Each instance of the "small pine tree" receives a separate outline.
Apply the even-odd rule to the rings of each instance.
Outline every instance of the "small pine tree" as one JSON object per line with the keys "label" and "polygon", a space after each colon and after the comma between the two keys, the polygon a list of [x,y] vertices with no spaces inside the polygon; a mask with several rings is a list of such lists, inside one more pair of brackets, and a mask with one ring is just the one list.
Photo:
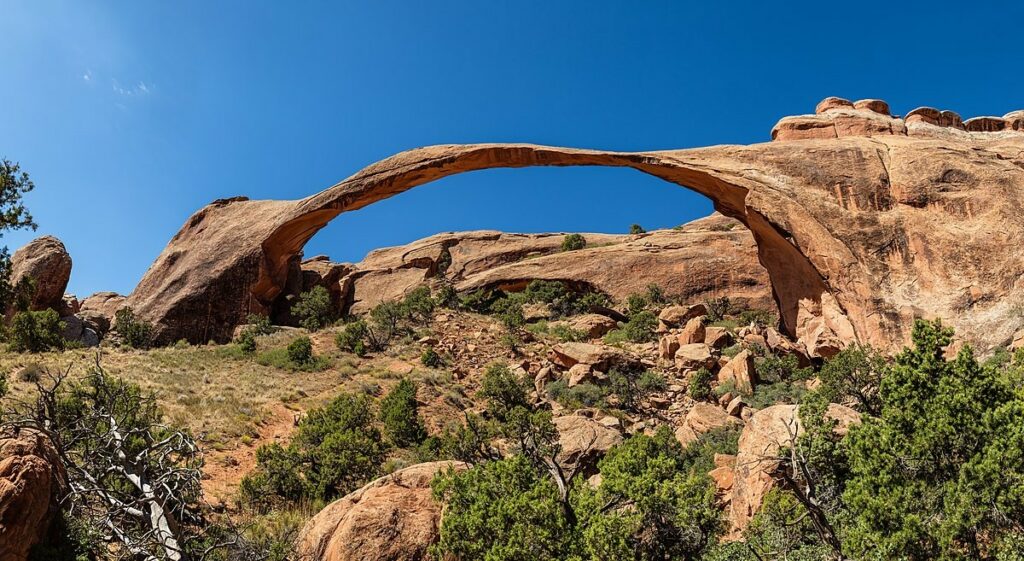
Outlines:
{"label": "small pine tree", "polygon": [[330,324],[334,317],[334,312],[332,308],[330,294],[324,286],[316,286],[308,291],[301,293],[298,301],[291,309],[292,313],[300,319],[300,325],[310,331],[317,331]]}
{"label": "small pine tree", "polygon": [[403,379],[380,401],[380,419],[384,427],[385,434],[395,446],[402,448],[412,447],[421,443],[426,437],[426,431],[418,412],[419,405],[416,399],[417,387],[410,379]]}

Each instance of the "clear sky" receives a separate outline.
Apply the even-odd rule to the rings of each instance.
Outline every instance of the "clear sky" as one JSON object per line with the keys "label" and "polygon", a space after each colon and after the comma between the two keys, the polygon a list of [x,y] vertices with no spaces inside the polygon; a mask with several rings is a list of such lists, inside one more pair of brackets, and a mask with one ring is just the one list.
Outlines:
{"label": "clear sky", "polygon": [[[127,293],[190,214],[214,199],[245,194],[252,198],[297,198],[325,188],[378,159],[412,147],[442,143],[517,141],[622,150],[642,150],[767,141],[771,126],[783,115],[805,113],[827,95],[886,98],[898,114],[924,104],[957,111],[966,117],[1024,108],[1024,9],[1021,2],[823,2],[461,1],[353,2],[187,1],[161,2],[7,0],[0,9],[0,155],[22,163],[38,187],[26,200],[39,225],[38,232],[6,234],[1,241],[14,249],[37,235],[54,234],[64,241],[75,260],[70,291],[82,296],[102,289]],[[488,228],[515,231],[626,231],[634,221],[650,228],[672,226],[709,213],[710,202],[683,189],[631,171],[599,168],[489,170],[449,178],[337,219],[307,245],[306,256],[323,253],[339,261],[357,261],[371,248],[404,243],[441,231]]]}

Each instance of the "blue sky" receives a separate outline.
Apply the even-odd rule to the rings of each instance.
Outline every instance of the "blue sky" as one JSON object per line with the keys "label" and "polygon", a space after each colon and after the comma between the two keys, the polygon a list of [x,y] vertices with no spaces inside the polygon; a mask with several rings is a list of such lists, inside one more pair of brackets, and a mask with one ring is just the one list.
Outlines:
{"label": "blue sky", "polygon": [[[16,0],[4,2],[0,50],[4,86],[0,88],[0,155],[22,163],[38,186],[26,200],[40,227],[36,233],[7,233],[0,242],[14,249],[38,234],[55,234],[67,244],[75,262],[70,291],[83,296],[102,289],[127,293],[190,214],[213,199],[244,194],[252,198],[299,198],[329,186],[374,161],[404,149],[438,143],[517,141],[623,150],[640,150],[765,141],[780,116],[809,112],[823,96],[881,97],[900,113],[922,104],[955,110],[965,117],[1024,109],[1024,50],[1018,29],[1024,10],[1017,2],[895,2],[880,4],[812,2],[530,2],[271,2],[267,1],[91,2]],[[628,170],[577,168],[482,171],[446,179],[337,219],[308,244],[306,255],[325,253],[337,260],[358,260],[371,248],[403,243],[441,231],[488,228],[516,231],[626,231],[634,221],[650,228],[672,226],[709,213],[709,202],[683,189]]]}

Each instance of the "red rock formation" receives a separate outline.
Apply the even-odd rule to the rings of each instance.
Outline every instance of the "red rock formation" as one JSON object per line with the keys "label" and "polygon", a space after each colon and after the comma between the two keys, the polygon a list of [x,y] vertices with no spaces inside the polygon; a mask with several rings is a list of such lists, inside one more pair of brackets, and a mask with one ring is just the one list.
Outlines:
{"label": "red rock formation", "polygon": [[72,268],[72,259],[61,241],[54,236],[43,236],[32,241],[16,251],[11,257],[11,284],[16,284],[25,278],[34,281],[34,290],[30,309],[35,310],[53,309],[59,312],[64,308],[63,298],[69,281]]}
{"label": "red rock formation", "polygon": [[57,509],[56,505],[65,492],[66,474],[54,448],[48,439],[36,431],[24,429],[15,432],[7,432],[0,436],[0,561],[25,561],[30,549],[42,540]]}
{"label": "red rock formation", "polygon": [[1018,218],[1024,202],[1024,135],[1017,131],[975,132],[922,120],[903,120],[880,113],[878,102],[825,107],[822,114],[783,119],[772,134],[778,142],[644,153],[621,153],[513,144],[436,146],[407,151],[372,165],[323,192],[299,201],[220,200],[191,217],[150,269],[128,301],[143,317],[157,323],[159,341],[225,339],[248,312],[265,311],[284,289],[290,265],[305,243],[332,218],[445,176],[468,171],[500,167],[589,165],[631,167],[709,196],[718,211],[743,223],[751,230],[780,308],[782,330],[806,342],[808,349],[832,352],[839,343],[856,340],[889,349],[904,344],[914,317],[942,317],[982,348],[1007,342],[1024,320],[1010,311],[1024,296],[1024,254],[1016,250],[1024,243],[1024,222]]}
{"label": "red rock formation", "polygon": [[[623,301],[631,294],[642,292],[651,284],[661,286],[667,296],[696,302],[726,294],[738,305],[759,309],[774,309],[766,270],[757,262],[757,249],[751,234],[735,220],[715,214],[673,230],[662,230],[636,235],[587,234],[588,248],[569,252],[560,251],[564,234],[519,234],[483,231],[438,234],[406,245],[376,250],[356,265],[333,265],[345,269],[345,274],[333,277],[331,291],[344,295],[349,304],[347,311],[363,313],[382,301],[399,299],[416,287],[439,278],[439,268],[445,259],[451,260],[444,274],[460,292],[483,288],[522,289],[531,280],[558,280],[606,293],[616,301]],[[315,263],[326,268],[325,262],[303,262],[303,270]]]}
{"label": "red rock formation", "polygon": [[358,490],[330,504],[307,522],[299,536],[297,549],[298,559],[316,561],[362,561],[426,559],[427,548],[437,540],[441,513],[439,504],[432,499],[430,483],[435,474],[450,467],[459,470],[465,469],[467,465],[457,462],[433,462],[414,465],[378,479]]}

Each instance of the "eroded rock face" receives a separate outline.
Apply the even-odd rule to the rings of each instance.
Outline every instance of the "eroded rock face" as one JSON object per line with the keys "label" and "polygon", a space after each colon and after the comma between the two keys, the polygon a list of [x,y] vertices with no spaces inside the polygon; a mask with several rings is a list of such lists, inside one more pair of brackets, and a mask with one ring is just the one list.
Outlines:
{"label": "eroded rock face", "polygon": [[36,310],[53,309],[61,313],[64,307],[63,298],[69,281],[72,268],[72,259],[62,242],[54,236],[43,236],[32,241],[15,251],[11,258],[11,284],[16,284],[25,278],[33,280],[35,288],[29,309]]}
{"label": "eroded rock face", "polygon": [[1009,113],[1000,132],[962,130],[950,114],[903,120],[885,114],[877,101],[849,104],[830,102],[816,115],[782,119],[769,143],[640,153],[621,153],[511,144],[436,146],[407,151],[377,163],[325,191],[298,201],[252,201],[236,199],[215,202],[191,217],[147,273],[128,302],[145,318],[157,324],[158,341],[226,339],[248,313],[268,310],[285,286],[290,265],[306,242],[332,218],[447,175],[486,168],[546,165],[589,165],[630,167],[695,190],[713,200],[717,211],[744,224],[753,233],[760,261],[769,273],[784,332],[801,340],[810,351],[833,352],[835,345],[857,340],[889,350],[905,344],[915,317],[941,317],[983,350],[1007,342],[1024,321],[1011,310],[1024,299],[1024,256],[1018,249],[1024,241],[1024,223],[1018,216],[1024,201],[1024,139],[1016,113]]}
{"label": "eroded rock face", "polygon": [[57,510],[56,505],[63,495],[66,484],[66,475],[55,450],[49,440],[37,432],[24,429],[19,431],[0,434],[0,561],[24,561],[32,547],[43,539]]}
{"label": "eroded rock face", "polygon": [[672,230],[660,230],[637,235],[585,234],[588,248],[563,253],[561,246],[565,234],[521,234],[486,231],[443,233],[402,246],[377,249],[356,265],[333,264],[348,270],[332,281],[331,292],[344,295],[346,311],[360,315],[383,301],[399,299],[418,286],[438,280],[442,272],[460,293],[486,287],[514,291],[522,290],[532,279],[562,281],[576,288],[600,291],[621,302],[631,294],[642,292],[652,283],[662,287],[667,296],[695,302],[725,294],[738,305],[761,309],[774,309],[766,271],[758,263],[756,246],[751,235],[737,220],[715,214]]}
{"label": "eroded rock face", "polygon": [[298,559],[306,561],[418,561],[427,558],[427,548],[437,540],[442,507],[432,499],[430,484],[435,474],[450,468],[464,470],[468,465],[458,462],[431,462],[411,466],[375,480],[364,487],[330,504],[307,522],[299,536],[297,550]]}

